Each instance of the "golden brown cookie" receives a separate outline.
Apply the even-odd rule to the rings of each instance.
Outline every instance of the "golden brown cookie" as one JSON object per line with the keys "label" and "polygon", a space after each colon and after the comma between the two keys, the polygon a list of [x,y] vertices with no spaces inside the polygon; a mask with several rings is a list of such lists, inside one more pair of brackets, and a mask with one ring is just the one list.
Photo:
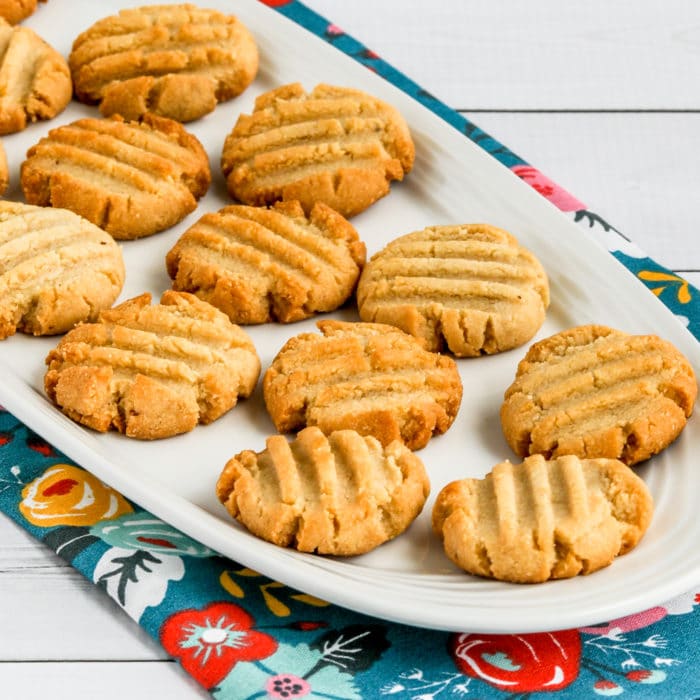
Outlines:
{"label": "golden brown cookie", "polygon": [[516,347],[531,339],[543,323],[549,302],[549,289],[547,277],[539,261],[508,232],[486,223],[430,227],[397,238],[373,256],[364,269],[357,288],[358,308],[362,321],[391,324],[425,341],[427,348],[434,351],[448,350],[459,357],[496,353]]}
{"label": "golden brown cookie", "polygon": [[211,179],[208,158],[202,144],[176,121],[148,114],[139,121],[124,121],[120,118],[101,119],[85,118],[52,130],[29,150],[21,168],[21,186],[28,203],[70,209],[107,231],[116,239],[136,239],[171,227],[196,208],[197,200],[207,192]]}
{"label": "golden brown cookie", "polygon": [[187,293],[166,291],[159,304],[151,305],[151,294],[143,294],[101,313],[96,323],[80,325],[68,333],[46,359],[45,389],[48,396],[73,420],[101,432],[115,429],[130,437],[141,439],[163,438],[191,430],[199,423],[210,423],[235,406],[239,397],[247,397],[254,390],[260,370],[260,361],[249,336],[214,307]]}
{"label": "golden brown cookie", "polygon": [[398,440],[384,447],[372,436],[363,436],[353,430],[338,430],[327,436],[317,427],[308,427],[301,431],[291,443],[283,435],[269,437],[263,452],[243,451],[228,461],[217,483],[217,496],[229,512],[255,535],[280,546],[321,554],[348,556],[363,554],[403,533],[421,512],[430,490],[429,480],[423,462]]}
{"label": "golden brown cookie", "polygon": [[99,311],[110,307],[118,297],[124,282],[125,272],[121,249],[107,233],[68,210],[37,207],[0,200],[0,338],[4,339],[18,330],[35,335],[49,335],[65,332],[79,322],[96,320]]}
{"label": "golden brown cookie", "polygon": [[272,321],[293,322],[338,308],[352,294],[365,257],[365,247],[347,220],[323,204],[316,204],[307,218],[298,202],[278,203],[271,208],[236,205],[205,215],[184,233],[166,256],[166,265],[175,289],[191,292],[225,312],[234,323],[255,324]]}
{"label": "golden brown cookie", "polygon": [[14,26],[0,18],[0,106],[0,134],[9,134],[23,130],[30,123],[42,120],[50,120],[65,108],[72,96],[72,84],[68,65],[63,56],[28,27]]}
{"label": "golden brown cookie", "polygon": [[278,200],[299,200],[307,212],[319,200],[348,218],[357,214],[388,193],[391,180],[400,180],[412,169],[415,152],[413,141],[404,119],[395,108],[358,90],[321,84],[307,94],[299,83],[277,88],[258,97],[252,115],[242,114],[224,143],[222,165],[230,194],[243,203],[255,205],[270,204]]}
{"label": "golden brown cookie", "polygon": [[16,24],[34,13],[37,8],[37,0],[0,0],[0,17],[10,24]]}
{"label": "golden brown cookie", "polygon": [[538,452],[548,458],[571,454],[584,458],[616,458],[629,465],[645,460],[665,448],[680,434],[692,412],[697,393],[696,376],[688,360],[670,343],[654,335],[632,335],[603,326],[587,325],[560,332],[533,345],[518,366],[515,380],[507,390],[500,414],[503,431],[510,446],[521,457]]}
{"label": "golden brown cookie", "polygon": [[78,99],[89,104],[100,103],[100,111],[106,116],[118,114],[127,119],[138,119],[148,111],[183,122],[196,119],[212,111],[218,103],[236,97],[253,81],[258,69],[258,50],[255,40],[243,23],[234,16],[188,4],[146,6],[121,10],[119,14],[101,19],[77,37],[73,45],[69,60]]}
{"label": "golden brown cookie", "polygon": [[9,168],[5,149],[1,141],[0,144],[0,195],[5,193],[9,185]]}
{"label": "golden brown cookie", "polygon": [[482,479],[466,479],[450,483],[440,491],[433,508],[432,519],[434,531],[442,538],[446,554],[460,567],[472,574],[520,583],[534,583],[591,573],[610,564],[616,556],[625,554],[636,546],[648,528],[653,512],[653,501],[644,481],[620,461],[613,459],[581,459],[571,455],[548,461],[540,455],[533,455],[519,465],[503,462],[497,465]]}
{"label": "golden brown cookie", "polygon": [[326,434],[339,429],[353,429],[364,435],[372,435],[385,445],[397,439],[413,450],[423,448],[433,435],[444,433],[452,424],[461,403],[462,384],[454,359],[424,350],[415,338],[391,326],[385,325],[324,320],[316,323],[322,334],[303,333],[291,338],[279,352],[264,375],[263,390],[267,409],[278,432],[288,432],[315,424]]}

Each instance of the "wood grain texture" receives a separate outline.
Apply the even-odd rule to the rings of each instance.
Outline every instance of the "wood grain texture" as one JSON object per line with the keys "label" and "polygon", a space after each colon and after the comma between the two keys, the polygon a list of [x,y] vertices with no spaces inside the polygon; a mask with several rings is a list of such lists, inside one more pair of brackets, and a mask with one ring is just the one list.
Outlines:
{"label": "wood grain texture", "polygon": [[569,3],[565,6],[556,0],[533,0],[524,4],[518,0],[489,0],[420,2],[401,0],[357,0],[340,4],[334,0],[312,0],[306,4],[362,42],[442,100],[457,109],[522,110],[697,109],[700,105],[698,92],[688,89],[700,72],[700,52],[696,51],[700,33],[699,7],[692,0],[636,1]]}
{"label": "wood grain texture", "polygon": [[109,598],[93,584],[51,551],[3,515],[0,519],[0,621],[4,630],[0,638],[0,662],[121,659],[148,661],[167,659],[166,653]]}
{"label": "wood grain texture", "polygon": [[697,194],[700,190],[700,113],[548,113],[516,114],[488,112],[464,114],[517,153],[606,219],[656,261],[674,270],[700,269],[700,237],[693,233],[697,216]]}
{"label": "wood grain texture", "polygon": [[24,700],[42,700],[47,697],[77,700],[122,700],[127,697],[131,700],[148,700],[156,695],[174,700],[202,700],[212,697],[197,685],[173,662],[163,662],[155,663],[139,661],[95,662],[78,661],[62,663],[44,661],[25,663],[0,663],[0,687],[8,693],[7,697],[20,697]]}

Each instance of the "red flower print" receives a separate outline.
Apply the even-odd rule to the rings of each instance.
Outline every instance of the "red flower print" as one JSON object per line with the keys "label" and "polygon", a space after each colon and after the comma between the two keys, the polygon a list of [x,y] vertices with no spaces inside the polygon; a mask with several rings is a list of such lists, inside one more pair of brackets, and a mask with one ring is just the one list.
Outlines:
{"label": "red flower print", "polygon": [[450,651],[457,667],[462,673],[485,681],[496,688],[514,693],[558,690],[570,684],[578,676],[581,653],[581,642],[577,629],[557,632],[516,635],[466,634],[452,635],[450,642]]}
{"label": "red flower print", "polygon": [[303,631],[314,631],[321,628],[326,628],[329,624],[325,622],[307,621],[298,621],[290,624],[286,626],[291,629],[295,629]]}
{"label": "red flower print", "polygon": [[623,693],[623,688],[614,682],[607,679],[600,679],[594,683],[593,687],[595,694],[606,696],[615,696]]}
{"label": "red flower print", "polygon": [[268,657],[277,650],[277,641],[271,636],[251,629],[254,620],[247,612],[238,606],[227,602],[211,603],[201,610],[189,609],[173,614],[161,626],[160,639],[163,646],[170,655],[179,659],[184,669],[204,687],[210,689],[222,681],[238,661],[254,661]]}
{"label": "red flower print", "polygon": [[626,676],[629,680],[636,682],[642,682],[647,679],[651,676],[651,671],[647,670],[636,670],[627,673]]}
{"label": "red flower print", "polygon": [[292,0],[259,0],[260,2],[271,7],[277,7],[292,3]]}
{"label": "red flower print", "polygon": [[336,24],[329,24],[326,28],[325,32],[327,36],[336,37],[344,35],[344,30]]}
{"label": "red flower print", "polygon": [[583,203],[551,180],[537,169],[528,165],[517,165],[511,168],[515,174],[530,185],[559,209],[566,212],[582,210],[586,208]]}
{"label": "red flower print", "polygon": [[41,454],[45,457],[49,457],[53,455],[54,451],[51,445],[37,435],[31,435],[26,438],[26,443],[29,448]]}
{"label": "red flower print", "polygon": [[654,684],[662,682],[666,679],[667,676],[665,672],[657,669],[649,670],[651,669],[638,669],[626,673],[625,676],[628,680],[638,683],[647,684]]}

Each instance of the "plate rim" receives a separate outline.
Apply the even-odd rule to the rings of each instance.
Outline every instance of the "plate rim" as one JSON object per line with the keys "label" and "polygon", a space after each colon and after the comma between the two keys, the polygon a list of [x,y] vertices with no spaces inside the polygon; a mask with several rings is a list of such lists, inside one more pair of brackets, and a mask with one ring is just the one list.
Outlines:
{"label": "plate rim", "polygon": [[[149,478],[133,479],[131,473],[120,469],[91,446],[98,439],[53,408],[29,386],[30,396],[24,396],[26,385],[20,383],[2,357],[0,345],[0,401],[20,420],[39,433],[78,464],[91,464],[88,470],[158,517],[218,551],[226,550],[224,523],[192,502],[174,493],[167,494],[169,501],[153,495],[158,489],[149,490]],[[419,597],[415,600],[393,598],[391,607],[380,596],[362,601],[343,584],[349,578],[342,573],[324,571],[324,577],[306,577],[307,564],[302,567],[303,572],[284,570],[289,561],[306,561],[315,574],[319,568],[317,555],[303,555],[285,550],[252,538],[255,546],[245,552],[246,564],[289,585],[355,611],[404,624],[453,631],[464,628],[466,624],[455,625],[454,605],[436,608]],[[254,0],[239,0],[235,6],[226,5],[234,14],[256,16],[294,31],[300,30],[321,49],[352,68],[352,74],[362,75],[363,89],[376,93],[374,86],[382,85],[382,98],[399,105],[399,111],[413,113],[415,109],[422,114],[427,124],[439,129],[456,148],[470,150],[470,157],[508,179],[521,195],[577,233],[573,238],[593,244],[578,226],[506,167],[443,119],[386,79],[373,73],[299,24]],[[595,612],[567,609],[559,610],[557,628],[582,626],[636,612],[684,592],[700,580],[700,560],[682,576],[675,576],[662,586],[621,601],[612,602]],[[493,616],[494,604],[481,616],[474,613],[466,621],[471,632],[498,633],[551,631],[553,627],[540,612],[520,616],[517,629],[512,626],[512,609],[505,615]],[[698,342],[680,323],[671,310],[637,281],[640,290],[648,295],[646,303],[667,319],[673,317],[678,325],[679,337],[685,337],[684,347],[693,349],[696,368],[700,354]],[[608,252],[597,248],[603,254],[600,258],[608,268],[633,280],[633,274]],[[255,552],[256,547],[261,552],[271,552],[273,561]],[[113,2],[115,8],[141,4]],[[206,4],[210,6],[225,4],[217,0]],[[206,525],[214,523],[215,536]],[[559,581],[542,585],[562,585],[565,581]],[[414,609],[406,609],[417,602],[423,603]],[[562,243],[573,249],[571,239]],[[235,558],[229,551],[223,551],[224,556]]]}

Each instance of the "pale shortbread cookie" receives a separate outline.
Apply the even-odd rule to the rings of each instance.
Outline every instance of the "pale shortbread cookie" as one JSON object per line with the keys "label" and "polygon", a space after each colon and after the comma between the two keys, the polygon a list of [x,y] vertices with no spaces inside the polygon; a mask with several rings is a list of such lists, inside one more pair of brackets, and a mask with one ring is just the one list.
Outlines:
{"label": "pale shortbread cookie", "polygon": [[433,435],[444,433],[452,424],[461,403],[463,385],[453,358],[424,350],[415,338],[389,325],[324,320],[316,323],[322,334],[302,333],[289,339],[273,360],[264,376],[263,391],[266,406],[278,432],[290,432],[313,424],[327,434],[338,429],[353,429],[364,435],[373,435],[385,445],[399,439],[411,449],[419,449],[425,446]]}
{"label": "pale shortbread cookie", "polygon": [[121,10],[119,14],[101,19],[77,37],[73,44],[69,62],[78,99],[89,104],[99,103],[101,112],[106,116],[118,114],[127,119],[137,119],[148,111],[183,122],[196,119],[212,111],[218,103],[239,95],[253,81],[258,69],[258,51],[255,39],[243,23],[234,16],[188,4],[146,6]]}
{"label": "pale shortbread cookie", "polygon": [[191,292],[225,312],[234,323],[253,324],[275,321],[289,323],[338,308],[352,295],[365,257],[365,247],[348,221],[325,205],[316,204],[307,218],[298,202],[280,202],[270,208],[235,205],[205,215],[184,233],[166,256],[166,265],[175,289]]}
{"label": "pale shortbread cookie", "polygon": [[446,555],[467,572],[481,576],[521,583],[534,583],[591,573],[610,564],[616,556],[624,554],[636,546],[648,528],[653,512],[653,501],[644,481],[620,461],[613,459],[582,459],[569,455],[548,462],[540,455],[533,455],[517,466],[503,461],[482,479],[466,479],[450,483],[440,491],[433,508],[432,519],[434,531],[442,538]]}
{"label": "pale shortbread cookie", "polygon": [[497,353],[519,346],[531,339],[543,323],[549,302],[549,288],[546,273],[537,258],[506,231],[487,224],[464,224],[429,227],[397,238],[373,256],[364,269],[357,288],[359,314],[363,321],[392,324],[425,341],[427,348],[434,351],[448,350],[459,358]]}
{"label": "pale shortbread cookie", "polygon": [[28,124],[41,120],[50,120],[64,110],[72,95],[72,84],[69,67],[62,55],[28,27],[14,26],[0,18],[0,106],[0,134],[9,134],[24,130]]}
{"label": "pale shortbread cookie", "polygon": [[99,311],[110,307],[118,297],[124,283],[125,271],[121,249],[109,234],[68,210],[38,207],[0,200],[0,339],[19,331],[35,335],[51,335],[65,332],[79,322],[96,320]]}
{"label": "pale shortbread cookie", "polygon": [[52,130],[27,152],[27,158],[21,165],[21,187],[28,203],[70,209],[107,231],[116,239],[125,240],[144,237],[173,226],[196,208],[198,199],[205,194],[212,179],[208,157],[201,143],[178,122],[147,113],[140,121],[125,121],[120,118],[84,118]]}
{"label": "pale shortbread cookie", "polygon": [[398,440],[384,447],[373,437],[361,435],[353,430],[338,430],[326,437],[318,427],[308,427],[300,432],[291,443],[283,435],[269,437],[263,452],[243,451],[228,461],[217,483],[217,496],[231,514],[255,535],[277,545],[320,554],[351,556],[365,553],[403,533],[421,512],[430,490],[429,480],[423,462]]}
{"label": "pale shortbread cookie", "polygon": [[539,453],[548,458],[571,454],[584,458],[606,457],[619,459],[629,465],[645,460],[664,449],[680,434],[692,412],[697,393],[697,384],[694,370],[686,358],[671,343],[653,335],[632,335],[603,326],[587,325],[560,332],[533,345],[518,366],[515,380],[506,391],[500,414],[503,431],[510,446],[521,457]]}
{"label": "pale shortbread cookie", "polygon": [[96,323],[83,324],[70,331],[48,355],[45,388],[47,395],[73,420],[101,432],[115,429],[130,437],[141,439],[163,438],[192,430],[199,423],[210,423],[235,406],[239,398],[249,397],[255,386],[260,372],[260,360],[249,336],[214,307],[192,295],[171,290],[164,293],[159,304],[151,305],[151,295],[144,294],[101,313]]}
{"label": "pale shortbread cookie", "polygon": [[242,114],[223,145],[222,166],[230,194],[243,203],[255,205],[269,204],[279,200],[299,200],[307,212],[319,200],[348,218],[357,214],[388,193],[391,180],[401,180],[413,167],[415,148],[405,120],[395,108],[359,90],[320,84],[308,94],[300,84],[289,84],[257,97],[252,115]]}

